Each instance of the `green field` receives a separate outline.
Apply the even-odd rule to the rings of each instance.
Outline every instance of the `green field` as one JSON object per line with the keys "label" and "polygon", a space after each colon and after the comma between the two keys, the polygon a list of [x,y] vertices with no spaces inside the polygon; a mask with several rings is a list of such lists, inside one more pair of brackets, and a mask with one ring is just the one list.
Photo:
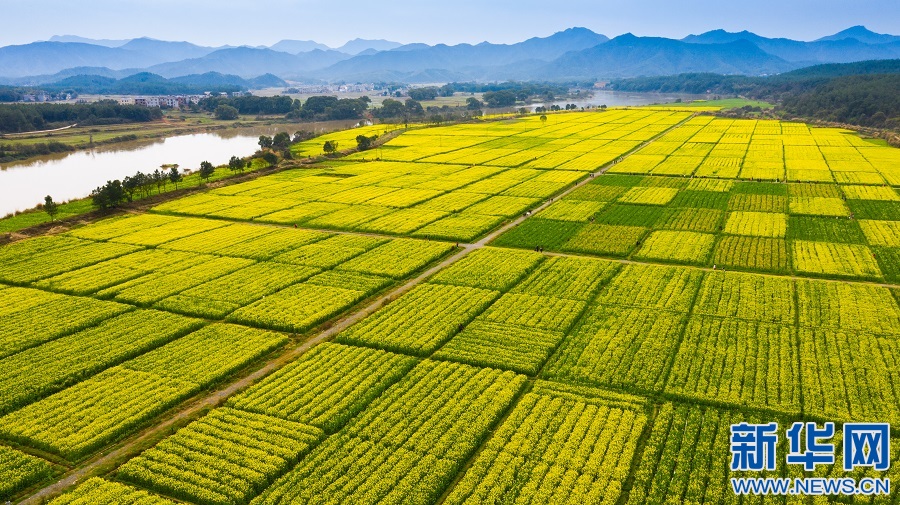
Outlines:
{"label": "green field", "polygon": [[[293,503],[743,503],[729,488],[730,472],[729,426],[741,422],[900,422],[900,370],[895,363],[900,335],[900,150],[870,144],[847,132],[774,121],[715,119],[681,110],[617,109],[408,130],[376,150],[210,189],[139,212],[0,247],[0,480],[0,498],[23,498],[59,474],[87,468],[91,478],[67,489],[50,503],[288,504]],[[265,374],[220,397],[210,394],[269,364]],[[782,476],[839,475],[839,465],[810,472],[789,465]],[[174,427],[156,428],[182,411],[190,413]],[[191,403],[211,398],[209,408],[190,412]],[[107,462],[101,456],[115,447],[125,454]],[[154,436],[135,441],[142,429]]]}

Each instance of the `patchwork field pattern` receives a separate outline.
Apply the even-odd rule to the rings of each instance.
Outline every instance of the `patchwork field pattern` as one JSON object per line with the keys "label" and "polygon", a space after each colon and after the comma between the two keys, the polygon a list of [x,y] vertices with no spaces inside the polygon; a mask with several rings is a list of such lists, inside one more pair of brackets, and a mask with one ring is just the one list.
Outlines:
{"label": "patchwork field pattern", "polygon": [[[893,261],[900,249],[900,194],[895,187],[900,180],[895,149],[879,148],[838,130],[811,129],[791,123],[703,118],[697,117],[674,129],[609,170],[610,174],[598,177],[498,239],[496,245],[631,258],[657,262],[689,263],[709,267],[820,277],[897,281],[897,270]],[[714,162],[741,143],[721,140],[731,131],[742,131],[749,143],[733,172],[704,170],[703,166],[680,174],[658,169],[669,159],[703,156],[703,164]],[[778,147],[773,159],[790,161],[820,158],[827,177],[790,177],[797,170],[774,167],[775,162],[749,161],[751,154],[768,152]],[[871,174],[865,185],[839,174]],[[758,151],[754,146],[756,128],[762,130]],[[644,166],[656,159],[656,168]],[[760,176],[769,172],[782,175]]]}
{"label": "patchwork field pattern", "polygon": [[[16,500],[115,447],[127,446],[138,431],[292,348],[365,303],[378,299],[358,322],[333,328],[333,340],[317,344],[265,376],[133,449],[129,455],[54,499],[51,504],[133,504],[444,503],[768,503],[763,499],[737,499],[729,482],[729,426],[738,422],[900,422],[900,285],[900,155],[840,130],[813,128],[797,123],[712,118],[672,108],[553,114],[406,130],[381,147],[321,163],[198,192],[140,214],[114,217],[60,234],[0,246],[0,499]],[[325,139],[350,149],[358,134],[384,134],[383,125],[329,134],[294,146],[295,157],[319,156]],[[466,254],[407,286],[408,280],[462,249]],[[489,232],[524,214],[526,218],[485,246]],[[795,476],[801,471],[781,470],[748,476]],[[900,442],[894,441],[892,460],[900,460]]]}

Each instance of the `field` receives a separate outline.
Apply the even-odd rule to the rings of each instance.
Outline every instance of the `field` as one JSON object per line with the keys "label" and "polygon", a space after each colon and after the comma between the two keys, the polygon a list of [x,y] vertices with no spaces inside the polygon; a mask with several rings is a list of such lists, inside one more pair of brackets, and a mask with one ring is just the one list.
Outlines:
{"label": "field", "polygon": [[[0,499],[25,499],[57,476],[88,469],[92,478],[46,490],[51,504],[83,503],[214,504],[360,503],[742,503],[729,486],[729,426],[741,422],[900,422],[900,347],[900,156],[896,149],[874,146],[842,131],[771,121],[717,119],[676,108],[554,114],[407,130],[379,149],[208,190],[151,209],[0,247]],[[837,466],[817,469],[815,476],[840,474]],[[781,468],[779,475],[801,475],[801,468]],[[333,138],[354,139],[352,130]]]}

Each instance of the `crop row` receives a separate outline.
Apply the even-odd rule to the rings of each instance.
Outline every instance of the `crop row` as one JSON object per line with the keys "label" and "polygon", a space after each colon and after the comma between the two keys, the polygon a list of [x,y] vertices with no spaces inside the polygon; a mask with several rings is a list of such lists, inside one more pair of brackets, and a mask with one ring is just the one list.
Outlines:
{"label": "crop row", "polygon": [[123,504],[134,505],[175,505],[175,502],[132,487],[124,484],[109,481],[94,477],[89,479],[70,492],[50,501],[51,505],[85,505],[89,504],[100,505],[119,505]]}
{"label": "crop row", "polygon": [[811,328],[705,316],[684,317],[665,312],[597,307],[590,311],[584,321],[562,344],[544,370],[544,376],[557,380],[601,386],[613,386],[636,392],[664,392],[675,396],[743,407],[749,406],[796,414],[802,411],[820,418],[840,420],[898,419],[896,387],[900,383],[891,356],[897,352],[895,338],[878,336],[870,333]]}
{"label": "crop row", "polygon": [[11,499],[16,492],[49,478],[54,472],[53,467],[44,460],[25,454],[17,450],[0,445],[0,499],[7,500]]}
{"label": "crop row", "polygon": [[558,394],[550,389],[540,387],[521,399],[509,417],[488,441],[471,466],[448,496],[447,504],[496,503],[499,497],[514,503],[615,503],[622,491],[641,432],[648,419],[638,407],[608,404],[604,401],[569,393]]}
{"label": "crop row", "polygon": [[163,312],[136,310],[108,319],[95,326],[29,349],[0,360],[0,413],[4,413],[32,402],[92,375],[97,372],[167,343],[200,327],[200,321]]}
{"label": "crop row", "polygon": [[[655,420],[647,446],[636,468],[634,483],[629,496],[628,505],[640,505],[644,504],[659,505],[676,502],[695,503],[730,503],[735,497],[728,479],[736,475],[729,471],[729,427],[740,422],[759,423],[771,421],[725,410],[668,403],[664,405]],[[770,471],[752,477],[775,476]]]}
{"label": "crop row", "polygon": [[339,334],[337,340],[343,343],[358,344],[419,355],[428,355],[449,339],[484,309],[500,294],[496,291],[448,285],[428,284],[414,288],[411,292],[364,321]]}
{"label": "crop row", "polygon": [[[96,263],[134,252],[142,248],[133,245],[112,243],[100,243],[79,239],[77,244],[71,244],[72,239],[61,239],[56,242],[70,242],[68,246],[57,248],[51,247],[46,250],[29,255],[20,249],[28,249],[28,241],[19,242],[4,247],[4,253],[12,253],[14,259],[0,266],[0,281],[15,284],[22,284],[32,282]],[[23,253],[21,256],[16,255],[17,251]]]}
{"label": "crop row", "polygon": [[460,261],[443,270],[438,274],[431,278],[431,282],[501,291],[507,291],[524,275],[531,270],[543,259],[542,255],[532,252],[505,250],[493,248],[484,248],[473,252]]}
{"label": "crop row", "polygon": [[74,270],[68,271],[32,284],[37,287],[78,295],[89,295],[108,288],[152,274],[157,275],[178,272],[214,259],[213,256],[161,249],[146,249]]}
{"label": "crop row", "polygon": [[151,418],[283,344],[287,339],[282,335],[229,325],[211,325],[97,375],[3,417],[0,433],[9,439],[75,460],[128,433]]}
{"label": "crop row", "polygon": [[425,361],[412,370],[405,378],[390,388],[346,427],[313,450],[300,464],[277,481],[252,503],[257,504],[291,503],[326,496],[335,503],[432,503],[445,490],[468,457],[479,445],[524,384],[524,377],[511,373],[456,364]]}
{"label": "crop row", "polygon": [[287,366],[229,401],[229,405],[244,410],[317,426],[329,432],[337,430],[388,387],[402,377],[415,363],[414,359],[378,350],[345,346],[338,344],[323,344],[301,359]]}
{"label": "crop row", "polygon": [[171,496],[211,505],[226,505],[234,503],[245,503],[298,461],[323,435],[322,430],[299,423],[228,408],[218,408],[199,420],[194,422],[122,466],[117,472],[118,477]]}
{"label": "crop row", "polygon": [[0,358],[2,358],[70,333],[93,326],[108,318],[126,312],[130,307],[114,303],[55,294],[28,288],[9,287],[0,291]]}

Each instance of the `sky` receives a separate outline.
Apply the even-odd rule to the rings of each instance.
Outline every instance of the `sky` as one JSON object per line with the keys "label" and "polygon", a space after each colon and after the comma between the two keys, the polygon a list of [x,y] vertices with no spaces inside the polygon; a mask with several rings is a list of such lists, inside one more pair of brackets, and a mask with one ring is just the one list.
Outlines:
{"label": "sky", "polygon": [[0,0],[0,12],[6,21],[0,35],[0,46],[45,40],[54,35],[76,35],[92,38],[125,39],[143,36],[166,40],[185,40],[202,45],[270,45],[282,39],[315,40],[335,48],[354,38],[386,39],[404,43],[513,43],[535,36],[546,36],[572,26],[582,26],[611,37],[629,32],[639,36],[659,36],[677,38],[719,28],[731,31],[749,30],[764,36],[812,40],[858,24],[880,33],[900,34],[900,0],[756,0],[748,3],[729,0],[446,0],[439,2],[427,0],[331,0],[266,0],[262,2],[243,0],[43,0],[37,3],[18,0]]}

